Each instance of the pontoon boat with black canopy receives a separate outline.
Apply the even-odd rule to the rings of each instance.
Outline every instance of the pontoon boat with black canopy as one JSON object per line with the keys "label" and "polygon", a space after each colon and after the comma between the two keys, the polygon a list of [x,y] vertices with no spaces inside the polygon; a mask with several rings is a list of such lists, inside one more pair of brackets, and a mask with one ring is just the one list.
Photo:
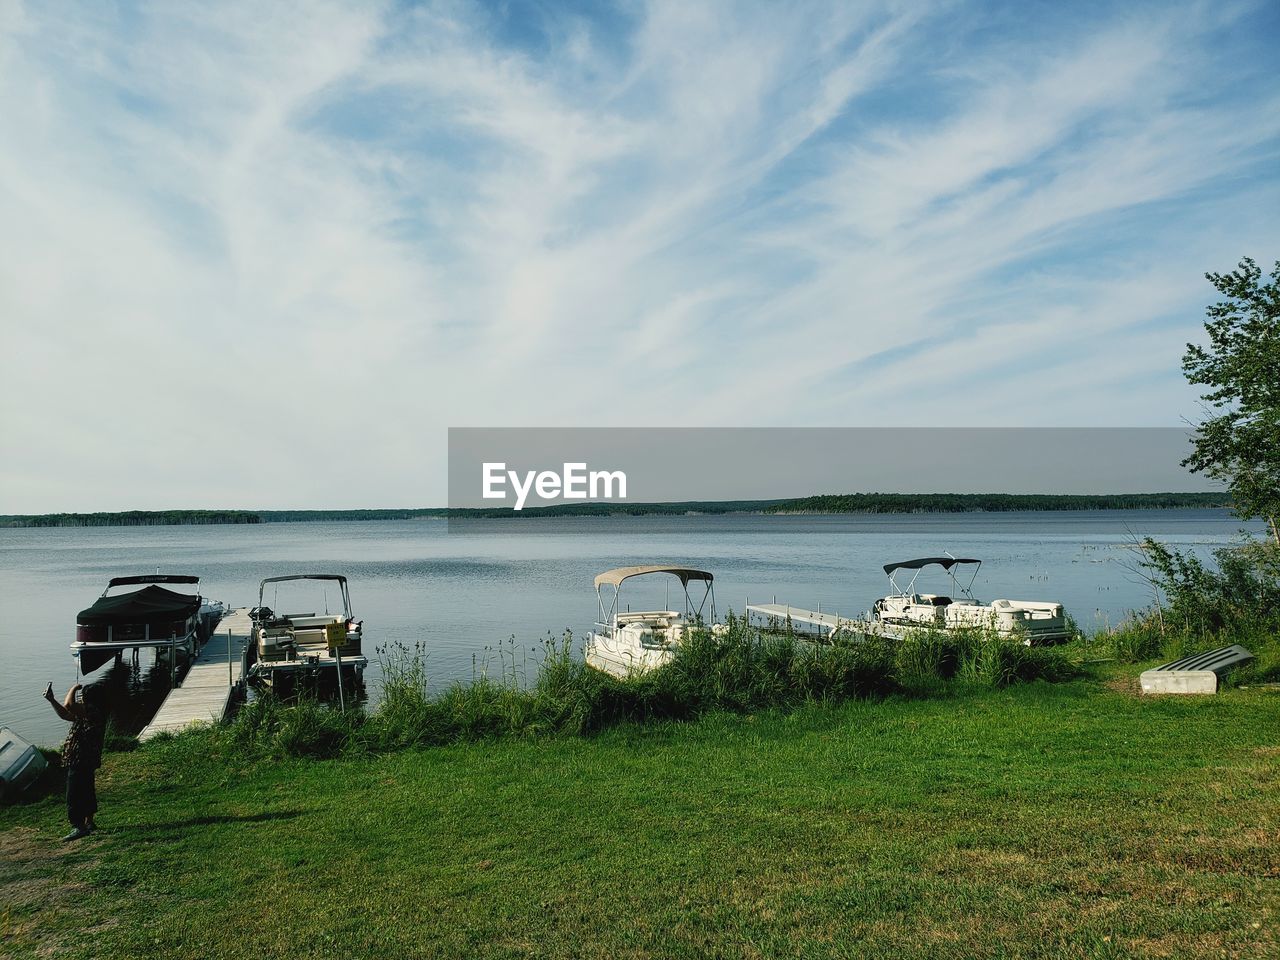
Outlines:
{"label": "pontoon boat with black canopy", "polygon": [[[585,656],[588,665],[615,676],[624,677],[654,669],[668,663],[689,628],[707,622],[715,633],[725,628],[715,623],[714,577],[710,572],[683,566],[657,565],[639,565],[617,568],[597,575],[594,580],[599,606],[600,619],[586,639]],[[630,578],[664,573],[678,580],[683,594],[683,612],[669,609],[642,611],[621,610],[620,602],[622,584]],[[697,586],[690,595],[690,583],[702,586],[702,597],[695,602]]]}
{"label": "pontoon boat with black canopy", "polygon": [[[890,580],[891,593],[876,602],[870,614],[874,633],[897,635],[899,627],[950,630],[966,628],[989,628],[1002,635],[1019,636],[1029,643],[1053,643],[1069,639],[1070,633],[1062,605],[1054,602],[1022,601],[999,599],[985,604],[975,598],[971,591],[982,563],[979,559],[945,556],[921,558],[885,564],[883,568]],[[933,566],[939,566],[945,571],[953,587],[949,594],[916,593],[916,582],[922,571]],[[913,571],[906,587],[899,587],[894,575],[901,570]],[[974,570],[966,583],[962,583],[955,568],[971,566]]]}
{"label": "pontoon boat with black canopy", "polygon": [[[70,648],[78,658],[81,673],[90,673],[124,650],[135,650],[145,647],[191,651],[208,637],[226,609],[222,603],[206,601],[198,592],[199,577],[191,575],[154,574],[112,578],[97,602],[77,614],[77,636]],[[110,596],[110,591],[123,587],[136,589]],[[181,592],[170,587],[193,587],[192,592]]]}

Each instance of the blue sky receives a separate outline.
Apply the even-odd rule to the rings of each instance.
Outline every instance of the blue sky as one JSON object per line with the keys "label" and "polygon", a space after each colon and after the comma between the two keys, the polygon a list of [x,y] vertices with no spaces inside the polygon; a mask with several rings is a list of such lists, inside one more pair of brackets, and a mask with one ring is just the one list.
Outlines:
{"label": "blue sky", "polygon": [[447,426],[960,426],[1177,426],[1199,409],[1180,373],[1180,355],[1215,295],[1202,273],[1280,257],[1280,72],[1275,69],[1280,10],[1275,3],[750,4],[746,3],[76,4],[0,1],[0,315],[3,324],[0,512],[188,506],[387,506],[443,503]]}

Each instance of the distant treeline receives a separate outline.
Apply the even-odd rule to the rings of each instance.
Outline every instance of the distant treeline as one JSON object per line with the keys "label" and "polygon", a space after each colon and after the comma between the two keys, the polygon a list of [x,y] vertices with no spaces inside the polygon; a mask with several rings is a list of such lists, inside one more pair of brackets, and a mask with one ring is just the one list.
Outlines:
{"label": "distant treeline", "polygon": [[565,503],[513,512],[510,508],[456,508],[325,510],[196,510],[132,511],[117,513],[65,513],[29,516],[0,514],[0,527],[70,527],[135,525],[220,524],[381,520],[409,520],[429,518],[504,518],[633,516],[748,513],[767,514],[812,513],[839,514],[874,514],[1153,509],[1217,508],[1230,506],[1229,495],[1224,493],[1168,493],[1089,495],[997,494],[888,494],[880,493],[825,495],[791,499],[719,501],[695,501],[672,503]]}
{"label": "distant treeline", "polygon": [[165,511],[138,511],[87,513],[63,513],[27,516],[21,515],[0,515],[0,527],[81,527],[198,524],[245,524],[262,522],[258,512],[238,510],[169,510]]}
{"label": "distant treeline", "polygon": [[409,520],[433,517],[446,517],[450,512],[445,508],[434,508],[412,509],[398,509],[270,510],[256,511],[263,523],[383,520]]}
{"label": "distant treeline", "polygon": [[1082,510],[1117,510],[1230,507],[1230,495],[1222,493],[1162,493],[1094,495],[994,494],[897,494],[875,493],[812,496],[789,501],[782,505],[770,508],[768,512],[827,513],[887,513],[1047,511]]}
{"label": "distant treeline", "polygon": [[453,518],[590,517],[625,516],[677,516],[697,514],[767,513],[797,501],[784,500],[697,501],[658,503],[633,503],[622,501],[576,503],[562,503],[545,506],[525,507],[521,512],[515,512],[510,508],[452,508],[441,513]]}

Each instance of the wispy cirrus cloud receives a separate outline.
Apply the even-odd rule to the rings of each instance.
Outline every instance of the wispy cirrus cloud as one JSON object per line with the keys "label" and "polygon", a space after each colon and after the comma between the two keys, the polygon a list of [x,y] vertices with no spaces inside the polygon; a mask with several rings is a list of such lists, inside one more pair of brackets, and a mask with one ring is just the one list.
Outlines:
{"label": "wispy cirrus cloud", "polygon": [[[735,4],[654,2],[568,11],[466,4],[25,4],[9,0],[0,6],[0,284],[5,392],[3,510],[224,505],[418,504],[444,501],[444,426],[494,424],[1175,424],[1196,409],[1177,364],[1211,294],[1200,273],[1275,254],[1280,81],[1268,64],[1280,23],[1269,5],[1098,5],[1090,15],[961,4]],[[363,468],[304,471],[271,451],[315,451]],[[193,441],[233,452],[212,472],[190,456]]]}

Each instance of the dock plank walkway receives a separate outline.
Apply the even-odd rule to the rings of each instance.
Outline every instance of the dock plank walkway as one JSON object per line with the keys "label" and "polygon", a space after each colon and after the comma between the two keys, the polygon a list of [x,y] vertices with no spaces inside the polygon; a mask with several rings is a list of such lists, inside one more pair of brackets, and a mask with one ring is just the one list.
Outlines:
{"label": "dock plank walkway", "polygon": [[[242,653],[250,638],[252,626],[247,606],[233,610],[223,617],[182,680],[181,685],[172,689],[152,720],[139,734],[139,740],[145,741],[162,732],[179,732],[194,724],[211,723],[223,718],[230,702],[232,689],[241,682]],[[228,644],[230,644],[231,664],[228,670]]]}
{"label": "dock plank walkway", "polygon": [[804,609],[783,604],[749,604],[745,606],[749,622],[751,614],[778,625],[788,622],[810,627],[830,638],[838,633],[848,636],[872,637],[877,636],[892,639],[902,639],[910,630],[919,628],[905,627],[869,620],[864,617],[848,617]]}
{"label": "dock plank walkway", "polygon": [[754,614],[767,619],[783,622],[788,621],[815,627],[830,633],[840,629],[850,629],[855,623],[853,618],[813,611],[784,604],[747,604],[746,608],[747,614]]}

